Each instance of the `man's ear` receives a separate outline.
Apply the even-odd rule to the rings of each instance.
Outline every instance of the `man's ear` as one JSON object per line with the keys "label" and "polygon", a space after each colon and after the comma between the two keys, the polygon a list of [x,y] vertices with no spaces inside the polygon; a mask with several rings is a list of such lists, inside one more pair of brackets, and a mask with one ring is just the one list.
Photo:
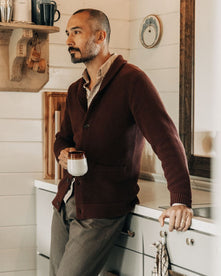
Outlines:
{"label": "man's ear", "polygon": [[98,43],[102,43],[106,38],[106,36],[107,36],[105,31],[103,30],[99,30],[99,32],[98,30],[96,35],[97,41]]}

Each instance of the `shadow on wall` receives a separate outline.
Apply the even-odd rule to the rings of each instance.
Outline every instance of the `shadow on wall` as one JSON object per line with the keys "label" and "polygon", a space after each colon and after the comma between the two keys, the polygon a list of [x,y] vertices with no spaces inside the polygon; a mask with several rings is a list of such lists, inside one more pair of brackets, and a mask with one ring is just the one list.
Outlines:
{"label": "shadow on wall", "polygon": [[145,141],[145,143],[141,159],[141,165],[140,170],[141,174],[148,174],[148,176],[152,174],[156,173],[156,156],[153,151],[151,147],[147,141]]}
{"label": "shadow on wall", "polygon": [[214,157],[215,155],[214,145],[216,137],[216,133],[215,132],[207,131],[201,131],[199,132],[194,132],[194,155],[208,157]]}

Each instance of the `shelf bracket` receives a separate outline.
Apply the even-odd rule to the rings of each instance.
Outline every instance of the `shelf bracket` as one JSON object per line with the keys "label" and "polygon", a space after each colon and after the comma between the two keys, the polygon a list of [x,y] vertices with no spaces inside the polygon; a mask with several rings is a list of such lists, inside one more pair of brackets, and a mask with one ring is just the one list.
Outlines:
{"label": "shelf bracket", "polygon": [[10,39],[9,48],[10,55],[9,56],[9,75],[10,81],[14,81],[19,82],[22,80],[23,70],[24,63],[26,59],[28,50],[28,44],[31,39],[33,39],[33,31],[29,29],[17,29],[13,31]]}

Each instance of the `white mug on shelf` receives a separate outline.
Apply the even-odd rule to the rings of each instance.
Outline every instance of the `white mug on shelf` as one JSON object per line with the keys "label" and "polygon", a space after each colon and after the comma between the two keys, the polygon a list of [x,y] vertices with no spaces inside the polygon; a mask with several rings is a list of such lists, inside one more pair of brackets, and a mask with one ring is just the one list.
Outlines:
{"label": "white mug on shelf", "polygon": [[32,12],[31,8],[32,8],[31,0],[14,0],[13,18],[13,21],[19,22],[32,23]]}

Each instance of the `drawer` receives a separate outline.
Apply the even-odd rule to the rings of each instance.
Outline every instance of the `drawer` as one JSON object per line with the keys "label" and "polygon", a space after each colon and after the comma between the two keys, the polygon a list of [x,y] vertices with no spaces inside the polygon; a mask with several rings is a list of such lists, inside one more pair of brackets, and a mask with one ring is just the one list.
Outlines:
{"label": "drawer", "polygon": [[126,249],[120,248],[122,247],[115,246],[111,252],[110,256],[107,261],[102,271],[98,276],[102,276],[107,275],[107,272],[111,272],[117,275],[124,276],[143,276],[143,258],[142,254]]}
{"label": "drawer", "polygon": [[198,273],[202,273],[204,275],[213,275],[212,271],[212,267],[213,253],[216,247],[216,237],[208,235],[195,231],[190,230],[185,232],[179,232],[175,231],[168,233],[167,241],[167,245],[171,263],[179,266],[188,268],[188,269]]}
{"label": "drawer", "polygon": [[37,276],[45,276],[49,275],[49,259],[43,256],[39,255],[37,255]]}
{"label": "drawer", "polygon": [[181,232],[177,231],[169,232],[167,223],[162,229],[158,221],[149,219],[143,219],[142,230],[143,228],[144,250],[144,254],[155,258],[155,248],[150,245],[154,242],[162,240],[161,233],[166,233],[166,242],[170,260],[171,264],[193,271],[194,274],[189,273],[184,275],[195,275],[194,273],[200,273],[204,275],[212,275],[212,255],[216,247],[215,248],[216,237],[205,234],[204,233],[191,230],[185,232]]}
{"label": "drawer", "polygon": [[36,192],[36,202],[37,216],[36,214],[37,220],[37,248],[38,252],[47,256],[49,256],[50,252],[51,229],[51,224],[53,212],[52,201],[55,196],[55,193],[39,189],[37,189]]}
{"label": "drawer", "polygon": [[[129,215],[124,228],[123,232],[120,236],[120,238],[117,242],[117,245],[136,251],[140,253],[144,253],[148,255],[154,256],[155,252],[153,249],[152,244],[157,241],[161,240],[160,232],[168,231],[166,227],[161,227],[159,222],[156,220],[151,219],[135,215]],[[130,233],[134,233],[134,236],[132,237],[127,234],[128,230]]]}
{"label": "drawer", "polygon": [[162,240],[161,233],[163,233],[168,232],[168,228],[166,224],[164,227],[161,227],[159,221],[152,219],[143,218],[143,222],[142,226],[143,232],[144,252],[145,255],[148,255],[154,257],[156,252],[155,247],[154,248],[153,243],[157,242]]}
{"label": "drawer", "polygon": [[130,249],[140,253],[142,253],[143,249],[142,236],[142,232],[143,218],[136,215],[133,215],[129,214],[126,221],[123,231],[122,231],[118,240],[116,243],[116,245],[122,246],[122,247]]}
{"label": "drawer", "polygon": [[[152,276],[152,272],[155,264],[155,259],[153,257],[145,256],[144,259],[144,276]],[[174,276],[200,276],[200,274],[197,274],[188,270],[184,269],[183,268],[172,265],[171,269],[174,274]],[[172,272],[171,275],[173,275]]]}
{"label": "drawer", "polygon": [[152,272],[154,267],[155,262],[155,258],[148,256],[144,256],[144,276],[152,276]]}

